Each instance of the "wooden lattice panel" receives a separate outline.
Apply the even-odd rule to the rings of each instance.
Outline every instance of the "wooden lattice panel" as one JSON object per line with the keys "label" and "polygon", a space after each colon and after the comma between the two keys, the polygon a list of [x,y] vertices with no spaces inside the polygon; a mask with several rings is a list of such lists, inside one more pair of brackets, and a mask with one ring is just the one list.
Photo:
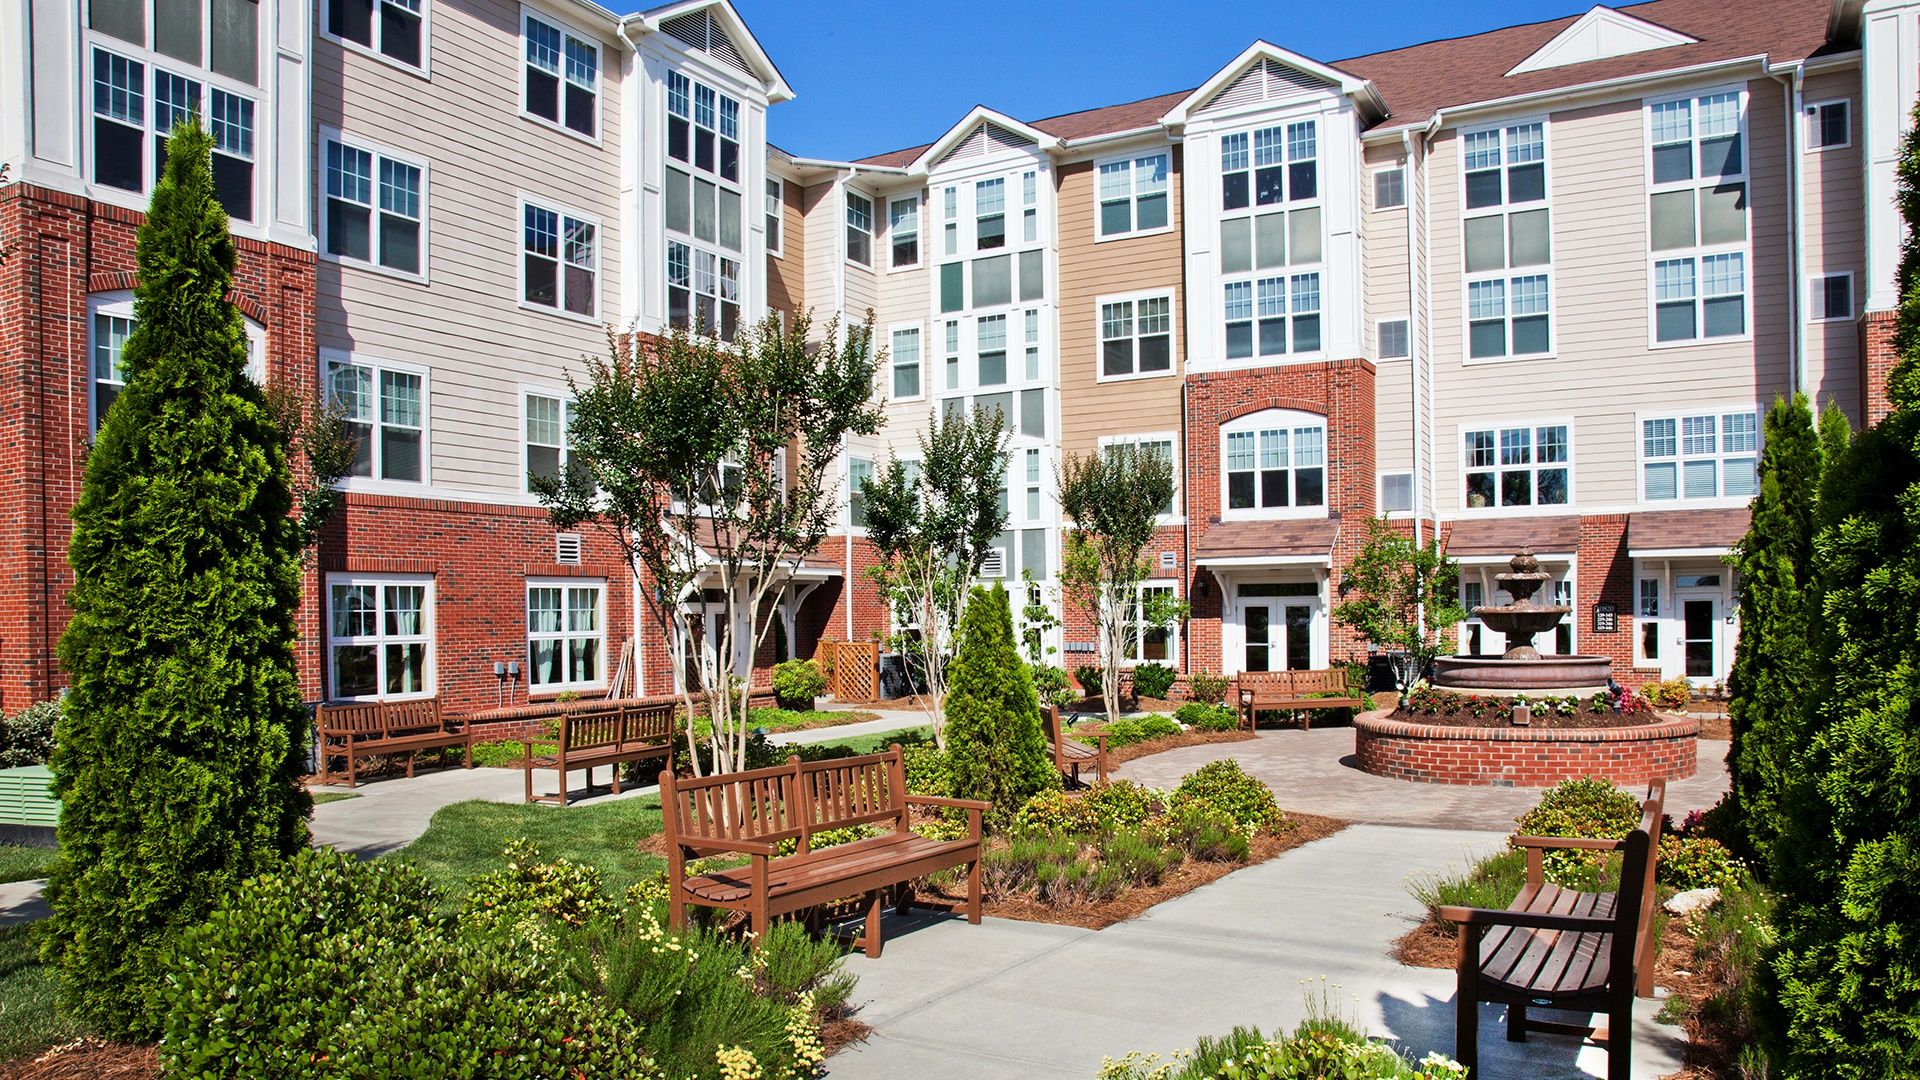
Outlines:
{"label": "wooden lattice panel", "polygon": [[837,702],[856,704],[870,703],[878,699],[878,644],[871,642],[823,642],[817,649],[817,659],[830,669],[829,691]]}

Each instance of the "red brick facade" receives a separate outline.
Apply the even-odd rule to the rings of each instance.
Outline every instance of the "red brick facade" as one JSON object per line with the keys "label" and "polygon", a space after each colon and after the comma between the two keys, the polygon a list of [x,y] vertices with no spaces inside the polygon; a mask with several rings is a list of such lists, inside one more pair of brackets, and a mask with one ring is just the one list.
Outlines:
{"label": "red brick facade", "polygon": [[1860,323],[1861,342],[1860,355],[1862,359],[1860,414],[1865,425],[1871,426],[1885,418],[1891,410],[1887,391],[1889,376],[1898,357],[1893,344],[1897,311],[1868,312]]}
{"label": "red brick facade", "polygon": [[1547,787],[1565,780],[1602,775],[1621,785],[1643,784],[1655,779],[1676,780],[1691,777],[1696,772],[1698,720],[1678,720],[1635,727],[1582,729],[1550,729],[1530,727],[1482,728],[1409,723],[1369,714],[1354,720],[1358,766],[1369,773],[1418,782],[1483,786]]}

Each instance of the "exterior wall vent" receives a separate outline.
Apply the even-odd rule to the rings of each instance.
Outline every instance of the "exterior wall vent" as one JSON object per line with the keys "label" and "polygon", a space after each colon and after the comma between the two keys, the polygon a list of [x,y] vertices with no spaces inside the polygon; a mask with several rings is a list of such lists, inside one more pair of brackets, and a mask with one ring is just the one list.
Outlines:
{"label": "exterior wall vent", "polygon": [[709,12],[704,10],[676,17],[661,24],[662,30],[689,47],[708,54],[717,60],[744,73],[753,74],[744,58],[724,28],[716,23]]}
{"label": "exterior wall vent", "polygon": [[990,548],[983,561],[980,573],[983,578],[1006,578],[1006,548]]}
{"label": "exterior wall vent", "polygon": [[582,546],[581,537],[577,534],[562,533],[555,536],[555,563],[563,565],[580,565],[582,560]]}

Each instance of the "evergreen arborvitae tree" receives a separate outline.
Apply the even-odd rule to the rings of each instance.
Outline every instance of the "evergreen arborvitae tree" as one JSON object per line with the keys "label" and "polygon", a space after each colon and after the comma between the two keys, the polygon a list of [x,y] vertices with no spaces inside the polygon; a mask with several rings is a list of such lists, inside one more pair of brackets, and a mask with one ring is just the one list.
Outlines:
{"label": "evergreen arborvitae tree", "polygon": [[1765,418],[1765,445],[1760,464],[1760,492],[1751,505],[1751,526],[1732,561],[1740,581],[1740,638],[1729,683],[1732,692],[1729,812],[1729,836],[1762,873],[1775,862],[1780,831],[1780,799],[1792,761],[1805,742],[1804,707],[1811,676],[1809,628],[1816,502],[1821,472],[1821,450],[1806,396],[1777,401]]}
{"label": "evergreen arborvitae tree", "polygon": [[991,801],[993,821],[1004,824],[1035,794],[1059,786],[1059,777],[1047,753],[1037,694],[1028,668],[1016,650],[1007,592],[997,584],[990,590],[977,586],[961,619],[956,655],[949,665],[949,692],[946,701],[946,745],[953,795]]}
{"label": "evergreen arborvitae tree", "polygon": [[174,932],[200,922],[227,890],[306,844],[310,798],[300,785],[307,731],[294,660],[302,575],[285,434],[249,377],[242,317],[229,300],[236,251],[210,177],[210,137],[195,123],[177,127],[137,245],[136,325],[123,350],[126,386],[102,422],[73,515],[71,623],[58,648],[71,683],[51,765],[64,807],[47,895],[51,909],[44,949],[67,1007],[102,1035],[150,1037],[158,1031],[148,994],[162,977],[163,951]]}
{"label": "evergreen arborvitae tree", "polygon": [[1858,437],[1826,472],[1815,553],[1814,669],[1810,695],[1809,746],[1792,771],[1778,871],[1780,944],[1760,999],[1776,1005],[1769,1041],[1785,1077],[1872,1078],[1920,1075],[1920,235],[1920,137],[1909,133],[1899,165],[1899,201],[1909,232],[1899,278],[1900,305],[1895,340],[1898,358],[1888,380],[1891,415]]}

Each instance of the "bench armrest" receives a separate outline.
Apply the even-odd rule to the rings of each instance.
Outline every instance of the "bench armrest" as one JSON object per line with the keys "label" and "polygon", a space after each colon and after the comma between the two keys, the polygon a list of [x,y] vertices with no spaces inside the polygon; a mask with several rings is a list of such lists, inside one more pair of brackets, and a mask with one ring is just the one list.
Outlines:
{"label": "bench armrest", "polygon": [[1566,849],[1600,851],[1617,851],[1623,847],[1625,841],[1609,839],[1540,836],[1514,836],[1508,842],[1516,849]]}
{"label": "bench armrest", "polygon": [[682,838],[676,842],[683,848],[702,854],[738,853],[772,858],[777,852],[777,846],[772,843],[760,841],[707,838],[694,839]]}
{"label": "bench armrest", "polygon": [[906,803],[914,805],[935,806],[977,810],[984,812],[991,810],[991,803],[980,800],[909,794],[903,798]]}
{"label": "bench armrest", "polygon": [[1464,929],[1470,927],[1505,926],[1548,930],[1609,932],[1615,927],[1613,919],[1453,906],[1443,906],[1435,913],[1443,920],[1455,923]]}

